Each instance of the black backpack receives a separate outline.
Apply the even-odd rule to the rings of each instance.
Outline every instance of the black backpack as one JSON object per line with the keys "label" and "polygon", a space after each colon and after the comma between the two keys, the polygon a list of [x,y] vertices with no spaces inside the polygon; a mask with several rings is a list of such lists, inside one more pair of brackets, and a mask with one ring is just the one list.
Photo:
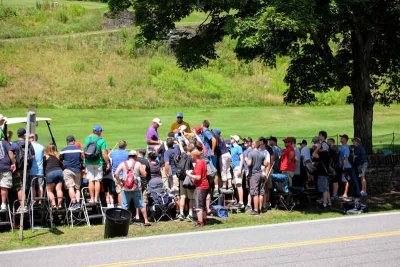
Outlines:
{"label": "black backpack", "polygon": [[[25,150],[25,142],[23,141],[18,141],[18,145],[15,151],[14,150],[15,156],[16,169],[21,170],[24,168]],[[29,148],[29,144],[28,146],[27,167],[28,171],[31,167],[33,162],[34,156],[33,157],[32,152]]]}
{"label": "black backpack", "polygon": [[187,170],[191,170],[193,167],[192,162],[192,158],[188,155],[184,153],[182,153],[182,154],[179,161],[177,165],[176,174],[179,180],[183,181],[184,180],[185,180]]}
{"label": "black backpack", "polygon": [[99,137],[94,142],[93,139],[85,146],[84,151],[84,155],[86,160],[91,161],[96,161],[100,159],[100,151],[97,146],[98,141],[103,138]]}

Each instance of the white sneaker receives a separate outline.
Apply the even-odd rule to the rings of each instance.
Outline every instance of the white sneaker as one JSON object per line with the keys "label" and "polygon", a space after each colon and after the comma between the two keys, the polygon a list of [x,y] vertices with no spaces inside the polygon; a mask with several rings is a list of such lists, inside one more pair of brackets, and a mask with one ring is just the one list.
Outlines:
{"label": "white sneaker", "polygon": [[3,211],[7,210],[7,208],[6,204],[2,203],[1,206],[1,211]]}

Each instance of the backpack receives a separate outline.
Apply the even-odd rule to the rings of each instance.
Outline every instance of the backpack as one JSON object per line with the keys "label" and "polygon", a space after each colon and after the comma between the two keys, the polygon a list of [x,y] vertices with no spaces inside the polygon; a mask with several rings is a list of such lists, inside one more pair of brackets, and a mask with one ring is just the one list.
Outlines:
{"label": "backpack", "polygon": [[134,191],[137,187],[137,186],[134,175],[134,167],[136,163],[136,161],[134,161],[132,166],[130,169],[126,160],[124,163],[127,172],[126,174],[126,178],[124,182],[124,187],[128,189],[133,189]]}
{"label": "backpack", "polygon": [[186,154],[182,154],[182,155],[177,165],[176,172],[176,174],[179,180],[184,181],[186,176],[186,172],[187,170],[191,170],[193,165],[192,166],[192,161],[191,157]]}
{"label": "backpack", "polygon": [[100,159],[100,151],[97,146],[98,141],[103,138],[99,137],[94,142],[92,138],[89,143],[85,146],[84,151],[84,155],[86,160],[91,161],[96,161]]}
{"label": "backpack", "polygon": [[[23,141],[19,142],[16,150],[14,151],[15,155],[15,159],[16,167],[18,170],[22,170],[24,168],[25,150],[25,142],[21,142]],[[31,148],[30,150],[28,145],[27,167],[28,171],[31,168],[33,161],[34,156],[32,154]]]}

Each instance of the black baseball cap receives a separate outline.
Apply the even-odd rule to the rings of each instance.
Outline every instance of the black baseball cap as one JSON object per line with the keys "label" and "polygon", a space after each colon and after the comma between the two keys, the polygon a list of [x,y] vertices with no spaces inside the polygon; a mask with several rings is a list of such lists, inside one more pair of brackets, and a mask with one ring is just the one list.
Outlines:
{"label": "black baseball cap", "polygon": [[253,141],[251,137],[246,137],[242,139],[244,140],[242,141],[247,142],[252,142]]}
{"label": "black baseball cap", "polygon": [[303,145],[307,145],[307,141],[304,139],[299,143],[298,144],[300,145],[305,144]]}
{"label": "black baseball cap", "polygon": [[72,142],[76,141],[75,140],[74,136],[70,135],[66,137],[66,140],[68,143]]}
{"label": "black baseball cap", "polygon": [[272,136],[267,139],[273,141],[277,143],[277,138]]}

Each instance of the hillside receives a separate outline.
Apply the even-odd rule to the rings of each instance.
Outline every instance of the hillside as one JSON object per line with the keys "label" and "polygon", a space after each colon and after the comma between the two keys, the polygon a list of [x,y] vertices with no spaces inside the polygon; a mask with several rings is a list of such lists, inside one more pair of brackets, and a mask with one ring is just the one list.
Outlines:
{"label": "hillside", "polygon": [[[173,55],[165,45],[143,49],[135,49],[134,38],[138,28],[133,27],[114,32],[99,32],[94,35],[90,34],[90,30],[98,30],[101,22],[97,16],[92,25],[86,20],[98,12],[104,10],[104,4],[99,4],[99,8],[93,7],[96,3],[72,1],[74,8],[83,12],[80,18],[76,17],[66,22],[65,29],[70,29],[71,24],[91,25],[94,29],[82,29],[72,32],[68,30],[43,34],[37,24],[37,30],[28,35],[17,35],[18,31],[10,33],[8,37],[40,36],[32,38],[5,40],[0,39],[0,92],[6,101],[1,101],[0,108],[31,107],[62,108],[156,108],[160,107],[251,106],[282,105],[282,95],[286,88],[283,79],[289,60],[285,58],[279,59],[277,69],[268,69],[258,62],[246,63],[237,60],[231,49],[236,45],[234,40],[226,39],[218,46],[219,58],[211,62],[208,67],[190,72],[186,72],[178,68]],[[344,104],[347,92],[335,93],[320,96],[319,105]],[[15,26],[14,18],[0,19],[0,27]],[[183,23],[192,24],[202,20],[201,14],[194,14]],[[49,16],[48,20],[44,19],[38,25],[55,22],[52,11],[46,11],[43,16]],[[45,37],[49,35],[71,33],[71,36],[57,36]],[[24,20],[34,20],[35,16]],[[67,13],[72,11],[67,6]],[[23,0],[31,4],[31,0]],[[20,6],[18,10],[25,9]]]}

